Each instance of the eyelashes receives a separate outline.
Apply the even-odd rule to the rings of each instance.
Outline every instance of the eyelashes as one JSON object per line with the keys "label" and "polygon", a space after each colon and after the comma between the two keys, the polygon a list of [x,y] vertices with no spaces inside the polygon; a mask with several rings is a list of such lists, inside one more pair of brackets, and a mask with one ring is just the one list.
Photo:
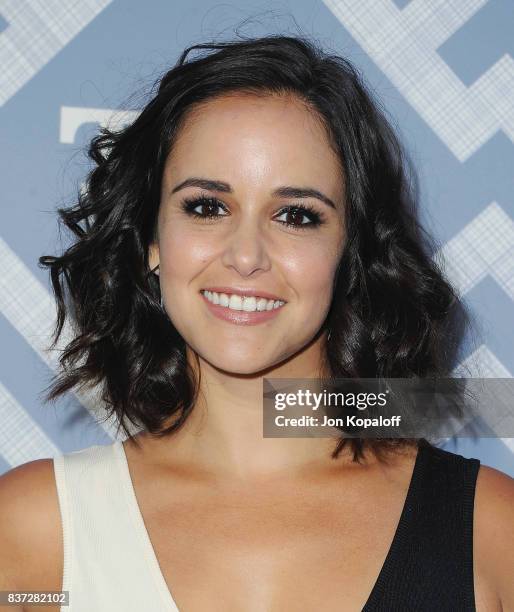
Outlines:
{"label": "eyelashes", "polygon": [[[278,216],[290,216],[301,219],[299,223],[283,221],[278,222],[296,231],[301,231],[318,227],[325,223],[325,217],[311,206],[307,204],[296,204],[284,207],[278,212]],[[192,196],[184,199],[181,204],[182,210],[188,215],[196,219],[206,221],[212,221],[228,215],[218,215],[212,213],[218,208],[227,209],[221,201],[214,197],[202,196]],[[209,214],[202,214],[194,210],[200,206],[204,207],[211,211]],[[309,223],[302,222],[302,217],[308,217]]]}

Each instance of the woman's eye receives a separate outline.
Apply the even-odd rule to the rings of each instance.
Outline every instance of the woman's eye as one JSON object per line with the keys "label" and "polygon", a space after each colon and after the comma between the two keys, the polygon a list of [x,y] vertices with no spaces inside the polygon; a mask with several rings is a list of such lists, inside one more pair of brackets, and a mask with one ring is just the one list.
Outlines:
{"label": "woman's eye", "polygon": [[[219,208],[224,208],[224,205],[220,201],[215,198],[202,196],[203,197],[187,198],[183,201],[182,206],[186,213],[196,218],[200,218],[204,219],[215,218],[221,215],[212,214]],[[205,215],[200,212],[196,212],[198,208],[203,208],[208,211]],[[226,216],[225,214],[220,216]]]}
{"label": "woman's eye", "polygon": [[[295,230],[311,229],[322,225],[325,221],[323,216],[312,207],[307,205],[294,205],[282,209],[276,218],[279,223]],[[221,217],[228,216],[227,214],[220,215],[216,213],[220,209],[226,210],[225,205],[216,198],[204,196],[187,198],[182,203],[183,210],[189,215],[200,220],[214,220]],[[283,217],[283,220],[278,220],[278,217]],[[203,214],[197,209],[204,210]]]}
{"label": "woman's eye", "polygon": [[[322,215],[310,207],[301,205],[302,206],[290,206],[280,212],[280,216],[284,217],[289,220],[279,221],[294,229],[308,229],[321,225],[323,222]],[[304,221],[305,217],[307,222]]]}

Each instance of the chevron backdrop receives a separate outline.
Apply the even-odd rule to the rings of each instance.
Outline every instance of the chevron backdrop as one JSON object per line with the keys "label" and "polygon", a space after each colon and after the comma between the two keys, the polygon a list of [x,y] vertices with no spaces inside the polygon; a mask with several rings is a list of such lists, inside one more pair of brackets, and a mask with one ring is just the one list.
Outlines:
{"label": "chevron backdrop", "polygon": [[[347,56],[361,70],[398,132],[418,170],[422,221],[442,246],[436,254],[476,319],[480,331],[478,342],[469,340],[459,367],[470,367],[473,376],[512,378],[514,359],[514,5],[512,0],[321,0],[220,3],[209,0],[0,0],[0,148],[2,175],[0,222],[0,473],[31,460],[113,441],[114,423],[98,421],[101,402],[94,392],[71,393],[54,404],[43,404],[42,393],[56,368],[59,350],[46,351],[56,315],[47,272],[36,267],[39,255],[54,253],[67,242],[58,235],[55,206],[71,203],[88,167],[83,149],[101,124],[130,122],[141,108],[151,85],[188,44],[233,37],[236,28],[247,36],[274,33],[307,33],[331,51]],[[448,438],[442,447],[514,475],[514,438]]]}

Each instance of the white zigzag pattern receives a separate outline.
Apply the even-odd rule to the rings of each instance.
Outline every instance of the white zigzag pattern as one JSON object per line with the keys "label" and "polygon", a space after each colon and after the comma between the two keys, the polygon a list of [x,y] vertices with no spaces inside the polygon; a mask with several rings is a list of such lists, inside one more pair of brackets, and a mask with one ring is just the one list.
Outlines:
{"label": "white zigzag pattern", "polygon": [[0,64],[2,68],[0,75],[0,107],[4,104],[39,71],[97,15],[113,0],[47,0],[43,2],[36,0],[2,0],[0,7],[1,14],[8,23],[8,27],[0,34]]}
{"label": "white zigzag pattern", "polygon": [[[57,347],[52,351],[47,351],[55,319],[55,302],[48,292],[21,260],[0,236],[0,311],[14,328],[38,354],[43,361],[54,370],[58,369],[58,358],[62,349],[73,337],[69,324],[65,323],[61,339]],[[94,417],[101,409],[102,405],[97,390],[75,392],[81,403]],[[113,418],[100,424],[109,436],[115,439],[115,422]]]}
{"label": "white zigzag pattern", "polygon": [[514,221],[496,202],[492,202],[440,250],[436,257],[443,259],[441,263],[452,282],[461,296],[465,294],[489,274],[514,301]]}
{"label": "white zigzag pattern", "polygon": [[0,453],[7,462],[13,467],[36,459],[49,457],[57,455],[59,450],[9,392],[0,381],[0,421],[2,425],[0,429]]}
{"label": "white zigzag pattern", "polygon": [[406,99],[460,161],[465,161],[501,128],[514,143],[514,60],[506,53],[470,87],[466,87],[438,54],[436,49],[487,3],[487,0],[412,0],[402,11],[390,0],[322,0],[335,16],[398,89]]}

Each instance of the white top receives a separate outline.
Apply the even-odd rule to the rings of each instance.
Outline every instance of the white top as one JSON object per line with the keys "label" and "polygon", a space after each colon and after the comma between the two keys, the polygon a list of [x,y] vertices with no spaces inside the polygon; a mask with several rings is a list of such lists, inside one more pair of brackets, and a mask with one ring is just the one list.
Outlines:
{"label": "white top", "polygon": [[137,502],[123,445],[120,440],[105,446],[94,446],[54,457],[54,470],[61,514],[64,548],[64,564],[62,591],[69,591],[69,606],[61,606],[61,612],[179,612],[165,581],[159,565]]}

